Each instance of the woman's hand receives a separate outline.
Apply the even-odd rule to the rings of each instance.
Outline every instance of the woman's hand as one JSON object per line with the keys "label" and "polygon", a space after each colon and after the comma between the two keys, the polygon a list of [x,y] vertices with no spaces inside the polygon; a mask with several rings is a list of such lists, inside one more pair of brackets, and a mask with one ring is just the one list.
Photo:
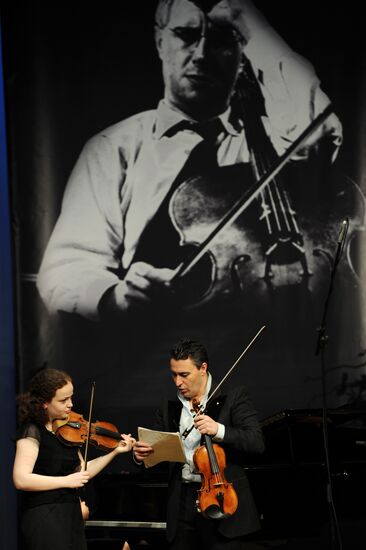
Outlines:
{"label": "woman's hand", "polygon": [[90,478],[90,473],[87,471],[83,470],[63,477],[65,483],[65,487],[70,488],[80,488],[84,486],[88,481]]}
{"label": "woman's hand", "polygon": [[81,511],[83,520],[86,521],[88,520],[89,516],[89,508],[86,503],[85,501],[80,500]]}
{"label": "woman's hand", "polygon": [[121,438],[122,438],[118,445],[115,449],[116,453],[123,453],[128,452],[132,450],[136,442],[136,440],[130,435],[132,434],[125,435],[127,434],[121,434]]}

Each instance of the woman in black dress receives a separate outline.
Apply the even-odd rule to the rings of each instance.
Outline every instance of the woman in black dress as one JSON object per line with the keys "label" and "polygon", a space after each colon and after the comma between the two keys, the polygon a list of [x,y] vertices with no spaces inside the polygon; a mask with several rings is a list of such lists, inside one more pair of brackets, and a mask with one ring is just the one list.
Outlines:
{"label": "woman in black dress", "polygon": [[18,396],[18,408],[20,427],[17,433],[16,453],[13,472],[13,477],[16,488],[23,491],[22,533],[28,550],[86,550],[86,542],[80,502],[79,491],[88,481],[102,470],[117,455],[131,450],[136,441],[129,435],[122,434],[121,443],[109,453],[89,461],[85,470],[82,456],[78,447],[65,445],[52,433],[53,420],[66,418],[72,408],[73,387],[71,378],[67,373],[52,369],[44,369],[33,378],[28,392]]}

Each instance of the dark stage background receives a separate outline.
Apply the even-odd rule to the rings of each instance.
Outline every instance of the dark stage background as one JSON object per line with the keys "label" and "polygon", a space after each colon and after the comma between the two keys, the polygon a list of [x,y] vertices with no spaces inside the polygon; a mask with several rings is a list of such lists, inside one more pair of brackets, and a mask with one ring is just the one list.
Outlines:
{"label": "dark stage background", "polygon": [[[309,286],[290,283],[268,291],[260,281],[248,283],[233,309],[226,308],[195,314],[170,311],[166,319],[140,319],[137,324],[105,325],[69,315],[49,316],[34,284],[44,251],[59,213],[62,197],[69,174],[86,140],[102,129],[133,114],[155,107],[163,94],[160,64],[155,49],[153,35],[154,2],[55,3],[15,1],[4,6],[2,12],[10,177],[15,255],[16,259],[14,277],[17,294],[17,365],[20,391],[35,371],[45,364],[71,372],[75,385],[74,409],[86,414],[91,382],[96,381],[95,417],[117,423],[121,431],[136,433],[137,425],[151,425],[151,415],[162,395],[175,393],[168,372],[168,351],[179,337],[188,336],[201,338],[209,350],[213,375],[219,379],[262,325],[268,327],[232,376],[232,383],[246,383],[261,419],[288,408],[312,408],[321,406],[320,358],[315,356],[317,335],[330,278],[330,261],[320,258]],[[306,242],[310,243],[313,229],[331,259],[335,253],[341,221],[347,215],[350,219],[350,229],[346,246],[338,271],[328,317],[326,357],[328,406],[335,407],[348,403],[363,406],[366,386],[365,364],[364,195],[366,184],[363,166],[365,155],[365,69],[366,49],[361,30],[362,17],[353,3],[337,7],[311,1],[301,5],[291,2],[261,2],[257,5],[292,48],[312,62],[344,128],[344,141],[332,172],[321,170],[311,182],[298,182],[302,190],[298,208]],[[112,468],[121,469],[121,462],[116,460]],[[307,252],[312,262],[315,257],[310,247]]]}

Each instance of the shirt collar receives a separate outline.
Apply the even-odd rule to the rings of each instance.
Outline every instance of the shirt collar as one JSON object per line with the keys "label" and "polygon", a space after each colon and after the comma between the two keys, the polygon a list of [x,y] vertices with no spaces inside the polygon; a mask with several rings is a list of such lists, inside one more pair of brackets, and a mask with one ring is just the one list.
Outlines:
{"label": "shirt collar", "polygon": [[[185,120],[194,121],[194,120],[175,108],[173,108],[167,100],[163,98],[159,103],[157,110],[157,116],[155,130],[155,137],[160,140],[167,132]],[[235,136],[239,133],[237,129],[236,130],[230,121],[231,107],[230,107],[218,117],[221,121],[227,133]]]}

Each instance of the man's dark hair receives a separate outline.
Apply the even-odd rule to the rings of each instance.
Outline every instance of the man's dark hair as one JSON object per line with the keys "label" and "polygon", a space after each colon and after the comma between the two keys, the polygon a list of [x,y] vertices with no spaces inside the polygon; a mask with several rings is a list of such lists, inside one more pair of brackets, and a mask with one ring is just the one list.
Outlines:
{"label": "man's dark hair", "polygon": [[208,354],[206,348],[198,341],[186,338],[182,338],[178,343],[171,351],[171,358],[176,360],[180,360],[191,359],[195,365],[199,369],[202,363],[204,362],[208,364]]}

